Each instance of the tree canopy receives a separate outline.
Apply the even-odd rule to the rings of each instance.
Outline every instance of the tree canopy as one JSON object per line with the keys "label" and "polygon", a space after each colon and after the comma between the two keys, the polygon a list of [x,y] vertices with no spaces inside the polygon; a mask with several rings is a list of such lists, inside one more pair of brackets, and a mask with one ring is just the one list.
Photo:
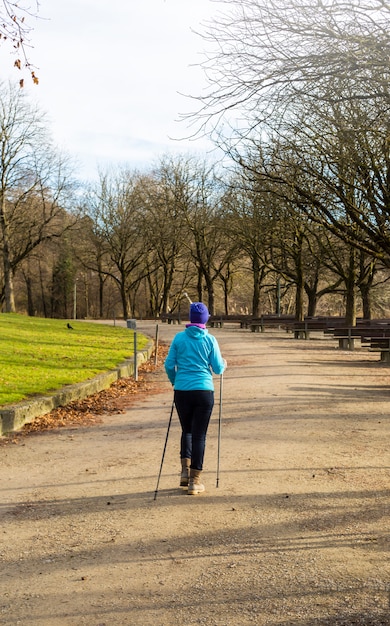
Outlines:
{"label": "tree canopy", "polygon": [[294,202],[314,220],[323,224],[339,237],[390,264],[389,126],[390,96],[389,86],[390,6],[381,0],[224,0],[227,10],[209,24],[203,36],[209,45],[203,65],[208,81],[208,89],[198,99],[199,107],[194,116],[199,125],[199,131],[208,133],[235,161],[252,170],[257,179],[262,175],[263,185],[272,180],[274,194]]}

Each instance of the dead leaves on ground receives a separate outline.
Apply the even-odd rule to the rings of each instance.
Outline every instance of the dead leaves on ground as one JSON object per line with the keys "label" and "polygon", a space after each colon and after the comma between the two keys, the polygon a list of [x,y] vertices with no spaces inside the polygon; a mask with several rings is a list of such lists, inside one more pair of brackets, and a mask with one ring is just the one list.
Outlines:
{"label": "dead leaves on ground", "polygon": [[137,381],[132,377],[118,379],[109,388],[96,393],[82,400],[73,401],[65,406],[55,409],[49,413],[36,418],[31,422],[24,425],[21,431],[0,437],[0,444],[19,443],[22,438],[29,434],[66,427],[78,427],[102,423],[102,415],[123,413],[127,409],[143,394],[158,393],[161,389],[153,379],[153,374],[162,367],[168,350],[166,345],[160,344],[158,348],[157,364],[154,356],[139,367]]}

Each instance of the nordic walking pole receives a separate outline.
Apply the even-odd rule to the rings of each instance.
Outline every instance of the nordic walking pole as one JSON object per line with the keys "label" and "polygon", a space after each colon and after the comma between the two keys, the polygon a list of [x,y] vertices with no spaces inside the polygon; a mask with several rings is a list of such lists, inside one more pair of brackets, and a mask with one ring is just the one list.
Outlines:
{"label": "nordic walking pole", "polygon": [[218,489],[219,485],[219,478],[220,458],[220,454],[221,434],[221,430],[222,408],[222,400],[223,378],[223,374],[221,374],[220,377],[220,391],[219,408],[218,431],[218,442],[217,465],[217,471],[216,486]]}
{"label": "nordic walking pole", "polygon": [[174,408],[174,401],[173,399],[170,415],[167,431],[166,436],[163,452],[161,462],[158,478],[154,496],[154,501],[156,500],[159,486],[160,478],[161,476],[164,459],[167,445],[169,433],[171,425]]}

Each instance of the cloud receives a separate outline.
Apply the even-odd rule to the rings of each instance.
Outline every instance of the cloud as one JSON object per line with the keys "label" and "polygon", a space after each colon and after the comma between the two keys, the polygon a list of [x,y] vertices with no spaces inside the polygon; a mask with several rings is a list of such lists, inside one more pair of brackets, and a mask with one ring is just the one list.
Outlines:
{"label": "cloud", "polygon": [[[172,138],[185,138],[191,132],[185,123],[178,121],[181,114],[193,110],[194,102],[179,93],[200,94],[206,80],[199,66],[204,41],[190,29],[200,29],[202,22],[209,20],[216,11],[216,3],[211,0],[91,0],[40,0],[40,16],[31,35],[33,47],[30,51],[30,60],[36,66],[40,84],[35,88],[25,76],[28,92],[50,116],[55,143],[80,160],[80,173],[88,178],[94,175],[97,162],[124,161],[136,167],[142,166],[161,152],[211,149],[210,143],[203,139],[198,142],[176,141]],[[9,62],[2,48],[0,59],[3,67]],[[18,81],[18,75],[14,69],[11,77]]]}

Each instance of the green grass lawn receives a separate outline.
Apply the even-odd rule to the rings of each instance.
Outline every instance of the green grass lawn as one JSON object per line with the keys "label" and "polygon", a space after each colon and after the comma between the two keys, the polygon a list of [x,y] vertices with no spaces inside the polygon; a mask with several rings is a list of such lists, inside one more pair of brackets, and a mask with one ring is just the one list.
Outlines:
{"label": "green grass lawn", "polygon": [[[134,354],[134,332],[126,328],[86,322],[71,321],[72,330],[68,329],[66,320],[41,319],[12,314],[0,314],[0,406],[18,402],[34,395],[38,395],[57,390],[65,385],[77,383],[91,378],[100,373],[114,368]],[[137,347],[139,351],[148,343],[149,339],[137,332]]]}

